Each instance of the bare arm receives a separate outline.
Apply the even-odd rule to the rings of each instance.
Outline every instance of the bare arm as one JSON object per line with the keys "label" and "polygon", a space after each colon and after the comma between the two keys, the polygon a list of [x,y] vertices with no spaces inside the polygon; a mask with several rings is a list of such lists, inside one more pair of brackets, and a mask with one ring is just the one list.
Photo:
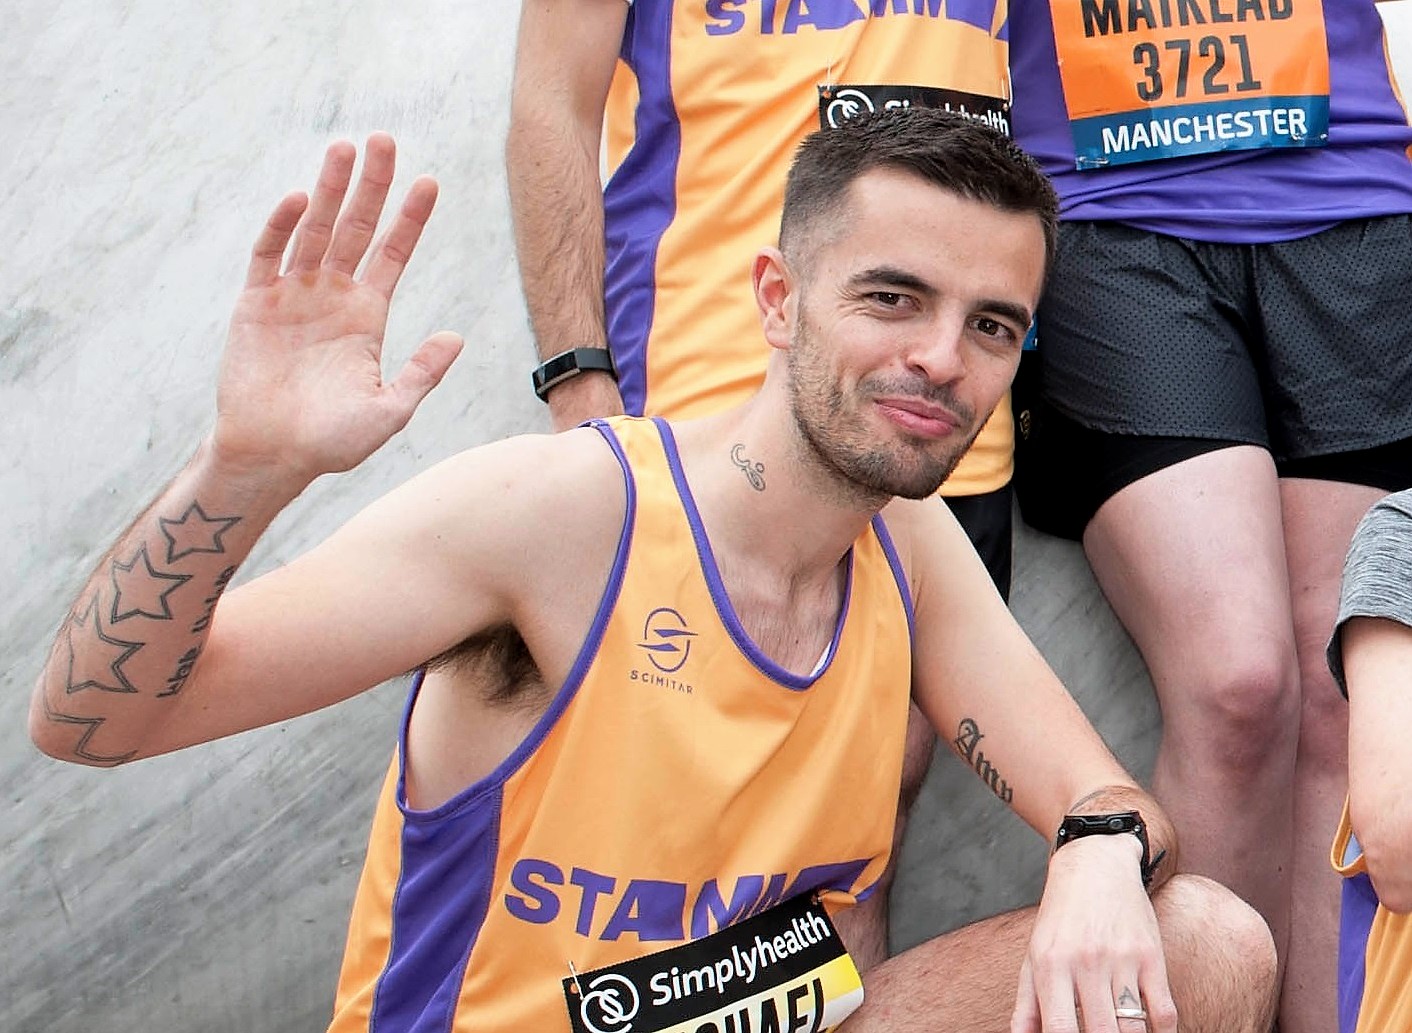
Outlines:
{"label": "bare arm", "polygon": [[[525,0],[521,12],[506,159],[518,259],[531,323],[541,360],[575,347],[608,347],[604,309],[604,226],[599,161],[604,106],[617,60],[628,8],[626,0]],[[588,371],[550,390],[548,397],[555,430],[563,430],[589,418],[615,415],[624,411],[616,383],[605,373]]]}
{"label": "bare arm", "polygon": [[[941,507],[908,504],[911,528],[907,536],[916,613],[915,696],[938,732],[990,787],[1051,845],[1064,815],[1138,811],[1145,822],[1152,856],[1162,855],[1151,888],[1168,879],[1177,863],[1175,833],[1161,808],[1123,769],[1006,609],[960,530]],[[1083,838],[1053,853],[1017,1000],[1013,1029],[1037,1032],[1042,1028],[1114,1029],[1113,1010],[1126,991],[1134,1002],[1145,1001],[1153,1030],[1174,1031],[1175,1021],[1155,917],[1140,874],[1141,844],[1133,834]],[[1085,1025],[1075,1028],[1077,1000]]]}
{"label": "bare arm", "polygon": [[[371,243],[393,174],[394,146],[390,136],[370,138],[363,175],[340,218],[355,159],[351,143],[330,146],[313,199],[291,194],[276,208],[254,248],[246,284],[232,321],[218,392],[216,427],[186,469],[107,554],[81,592],[63,626],[32,698],[30,728],[37,745],[56,757],[106,766],[332,703],[327,684],[295,678],[262,687],[260,657],[298,650],[298,638],[269,636],[271,604],[284,603],[294,615],[307,596],[278,592],[298,575],[271,578],[269,587],[222,597],[238,567],[272,518],[317,476],[357,465],[404,425],[423,397],[439,382],[462,345],[454,334],[437,334],[423,343],[397,378],[382,381],[381,348],[388,303],[435,202],[436,184],[419,178],[379,243]],[[191,691],[199,681],[229,679],[233,696],[225,704]],[[265,598],[261,619],[242,619],[241,594]],[[288,249],[288,271],[279,271]]]}
{"label": "bare arm", "polygon": [[1342,631],[1343,658],[1350,698],[1349,774],[1350,819],[1365,857],[1365,864],[1383,905],[1397,913],[1412,913],[1412,801],[1406,787],[1412,783],[1412,754],[1407,745],[1412,722],[1412,627],[1392,619],[1359,616],[1349,621]]}
{"label": "bare arm", "polygon": [[1334,677],[1345,687],[1350,703],[1349,752],[1349,817],[1363,851],[1365,865],[1384,905],[1397,912],[1412,911],[1412,807],[1404,790],[1412,771],[1405,740],[1412,725],[1412,491],[1405,491],[1384,497],[1368,511],[1354,534],[1345,564],[1338,619],[1328,653]]}

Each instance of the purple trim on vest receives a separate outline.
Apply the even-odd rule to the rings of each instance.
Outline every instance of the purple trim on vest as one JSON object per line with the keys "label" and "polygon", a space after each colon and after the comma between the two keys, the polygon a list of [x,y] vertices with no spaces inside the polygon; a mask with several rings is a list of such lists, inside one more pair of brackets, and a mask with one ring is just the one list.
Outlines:
{"label": "purple trim on vest", "polygon": [[[403,818],[401,871],[393,899],[390,955],[376,986],[369,1031],[382,1028],[399,1033],[427,1033],[450,1030],[466,967],[488,909],[497,852],[503,786],[543,742],[575,696],[595,658],[620,592],[635,524],[636,487],[628,461],[613,431],[601,421],[591,421],[613,452],[624,472],[625,516],[609,578],[592,623],[572,667],[553,701],[527,737],[489,774],[436,808],[415,811],[406,804],[405,784],[408,730],[413,707],[424,680],[424,670],[416,675],[405,706],[399,736],[399,770],[396,797]],[[428,973],[447,973],[440,985],[427,986]]]}
{"label": "purple trim on vest", "polygon": [[[388,959],[376,987],[369,1022],[369,1031],[387,1030],[402,1033],[440,1033],[451,1028],[468,958],[488,909],[498,841],[500,790],[496,787],[465,808],[455,821],[404,821],[401,846],[402,866],[392,905],[392,925]],[[428,975],[442,973],[441,981],[429,985]],[[420,674],[411,696],[421,688]]]}
{"label": "purple trim on vest", "polygon": [[1365,987],[1367,941],[1379,901],[1368,874],[1360,873],[1343,879],[1337,972],[1339,1033],[1353,1033],[1357,1025]]}
{"label": "purple trim on vest", "polygon": [[608,183],[604,195],[606,257],[605,280],[605,312],[608,339],[618,373],[619,387],[627,413],[642,416],[646,397],[647,345],[655,313],[657,252],[662,238],[676,216],[676,175],[681,153],[681,129],[671,90],[670,51],[674,0],[636,0],[629,9],[620,56],[636,75],[640,98],[635,112],[634,143]]}
{"label": "purple trim on vest", "polygon": [[690,487],[685,477],[674,436],[669,425],[661,418],[653,418],[661,436],[668,465],[695,542],[703,574],[719,617],[740,652],[766,677],[792,690],[807,690],[830,668],[836,656],[849,609],[853,584],[853,549],[849,549],[845,557],[846,575],[843,600],[825,660],[814,673],[801,676],[784,668],[769,657],[754,643],[740,622],[730,601]]}
{"label": "purple trim on vest", "polygon": [[909,642],[915,649],[915,622],[913,601],[906,575],[896,551],[895,546],[881,514],[876,514],[872,520],[872,525],[893,574],[906,614],[909,633]]}

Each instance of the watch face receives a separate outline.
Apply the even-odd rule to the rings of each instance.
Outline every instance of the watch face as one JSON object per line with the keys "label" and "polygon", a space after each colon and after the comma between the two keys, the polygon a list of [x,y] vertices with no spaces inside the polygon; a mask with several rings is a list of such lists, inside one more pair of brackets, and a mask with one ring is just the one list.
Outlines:
{"label": "watch face", "polygon": [[1098,815],[1067,815],[1060,826],[1058,838],[1060,842],[1092,835],[1099,835],[1131,833],[1141,835],[1143,831],[1140,816],[1135,812]]}

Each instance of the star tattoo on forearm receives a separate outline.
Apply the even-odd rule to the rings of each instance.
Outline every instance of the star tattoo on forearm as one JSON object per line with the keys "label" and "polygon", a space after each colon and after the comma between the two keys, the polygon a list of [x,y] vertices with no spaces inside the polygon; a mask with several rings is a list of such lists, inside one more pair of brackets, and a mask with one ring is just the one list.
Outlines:
{"label": "star tattoo on forearm", "polygon": [[138,616],[143,616],[159,620],[171,620],[172,614],[167,597],[183,584],[191,579],[190,575],[161,573],[152,567],[146,545],[143,545],[127,564],[115,559],[112,566],[111,578],[115,593],[110,616],[110,624]]}
{"label": "star tattoo on forearm", "polygon": [[[141,649],[145,643],[128,641],[107,634],[102,630],[98,596],[96,592],[84,610],[74,614],[65,630],[65,646],[68,656],[65,692],[69,695],[90,688],[108,692],[134,693],[138,691],[123,672],[122,665]],[[90,619],[99,644],[91,644],[80,650],[75,648],[75,637],[90,631],[88,626]]]}
{"label": "star tattoo on forearm", "polygon": [[168,543],[166,562],[170,564],[188,555],[199,553],[223,554],[226,550],[221,540],[222,535],[240,521],[241,517],[208,517],[197,502],[193,501],[179,520],[159,518],[159,526]]}
{"label": "star tattoo on forearm", "polygon": [[100,754],[91,750],[89,744],[104,722],[103,718],[83,718],[58,711],[51,706],[48,698],[44,697],[43,702],[46,718],[53,723],[76,725],[85,729],[73,751],[74,756],[98,765],[112,766],[123,763],[137,754],[135,750],[116,755]]}

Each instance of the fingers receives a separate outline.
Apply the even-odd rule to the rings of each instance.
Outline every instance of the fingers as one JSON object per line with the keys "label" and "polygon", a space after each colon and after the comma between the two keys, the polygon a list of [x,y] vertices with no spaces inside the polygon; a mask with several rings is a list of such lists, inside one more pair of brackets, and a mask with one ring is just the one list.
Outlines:
{"label": "fingers", "polygon": [[439,384],[462,349],[465,341],[459,335],[446,330],[433,335],[423,342],[394,380],[387,385],[388,394],[398,418],[398,428],[406,424],[417,407],[432,389]]}
{"label": "fingers", "polygon": [[316,269],[322,261],[329,244],[335,223],[350,181],[356,158],[356,148],[350,141],[340,140],[330,145],[326,153],[322,169],[308,208],[296,233],[288,271],[295,274]]}
{"label": "fingers", "polygon": [[385,133],[376,133],[369,137],[365,146],[362,171],[354,194],[334,227],[324,264],[349,276],[354,274],[372,239],[393,179],[396,149],[392,137]]}
{"label": "fingers", "polygon": [[308,196],[301,192],[288,194],[274,210],[253,247],[247,274],[246,287],[264,286],[272,282],[278,277],[283,255],[292,234],[308,205]]}
{"label": "fingers", "polygon": [[[362,171],[356,188],[345,209],[344,205],[357,155],[353,143],[339,140],[329,146],[313,196],[292,193],[280,203],[256,242],[247,276],[247,286],[268,285],[279,276],[281,257],[288,251],[287,273],[312,272],[322,265],[351,277],[367,254],[391,186],[395,169],[395,142],[387,133],[375,133],[367,140]],[[363,281],[389,298],[407,265],[434,206],[438,190],[435,180],[424,175],[413,183],[401,207],[378,243],[373,246]]]}
{"label": "fingers", "polygon": [[[1087,1033],[1093,1030],[1112,1032],[1111,1003],[1109,1007],[1109,1023],[1108,1027],[1084,1025],[1080,1026],[1076,1001],[1076,982],[1072,973],[1063,965],[1041,965],[1034,978],[1042,1029],[1047,1033],[1075,1033],[1082,1028]],[[1077,989],[1081,999],[1084,989],[1081,984]],[[1082,1003],[1087,1006],[1088,1001],[1084,999]]]}
{"label": "fingers", "polygon": [[374,245],[364,277],[365,283],[390,297],[407,265],[434,206],[438,191],[436,181],[428,176],[420,176],[411,186],[401,208],[379,242]]}
{"label": "fingers", "polygon": [[1016,1007],[1011,1020],[1011,1033],[1041,1033],[1041,1018],[1036,991],[1034,986],[1030,962],[1027,956],[1022,965],[1016,1003]]}
{"label": "fingers", "polygon": [[1160,955],[1144,966],[1141,975],[1141,986],[1142,1006],[1148,1013],[1146,1028],[1154,1033],[1178,1033],[1178,1016],[1176,1006],[1170,990],[1165,962]]}

